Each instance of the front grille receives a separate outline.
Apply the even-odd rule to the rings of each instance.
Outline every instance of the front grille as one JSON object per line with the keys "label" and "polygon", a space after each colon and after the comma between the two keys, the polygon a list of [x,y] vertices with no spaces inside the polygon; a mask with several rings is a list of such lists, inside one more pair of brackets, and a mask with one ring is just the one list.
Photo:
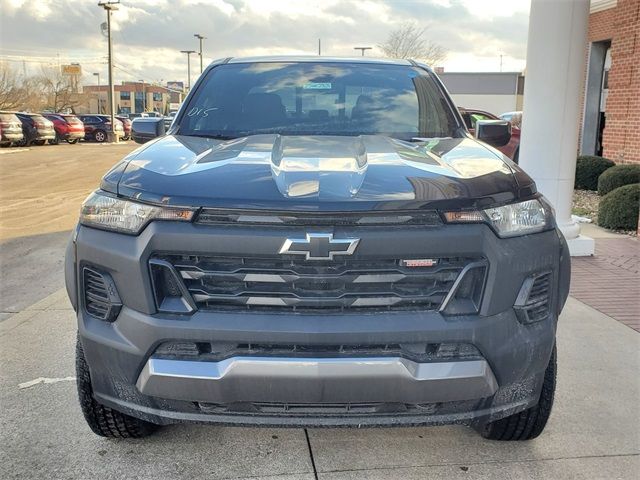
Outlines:
{"label": "front grille", "polygon": [[315,227],[324,226],[357,226],[361,227],[372,226],[406,225],[439,226],[443,223],[441,218],[437,211],[403,212],[356,213],[344,212],[337,214],[333,212],[328,213],[280,212],[240,211],[233,212],[228,210],[204,209],[198,213],[195,223],[205,225],[240,224],[302,226],[311,226]]}
{"label": "front grille", "polygon": [[550,271],[533,275],[525,280],[515,305],[519,316],[524,323],[533,323],[544,319],[549,315],[550,309],[552,274]]}
{"label": "front grille", "polygon": [[93,268],[83,267],[83,274],[84,306],[87,313],[99,319],[109,321],[114,320],[122,306],[116,290],[113,281],[109,275]]}
{"label": "front grille", "polygon": [[[437,258],[434,265],[411,267],[399,259],[360,260],[351,258],[328,261],[307,262],[295,259],[254,257],[221,257],[190,255],[164,255],[153,258],[170,263],[175,268],[198,309],[211,310],[274,310],[300,312],[318,312],[421,310],[437,310],[451,289],[464,267],[482,260],[456,257]],[[478,282],[484,281],[484,276],[478,276]]]}

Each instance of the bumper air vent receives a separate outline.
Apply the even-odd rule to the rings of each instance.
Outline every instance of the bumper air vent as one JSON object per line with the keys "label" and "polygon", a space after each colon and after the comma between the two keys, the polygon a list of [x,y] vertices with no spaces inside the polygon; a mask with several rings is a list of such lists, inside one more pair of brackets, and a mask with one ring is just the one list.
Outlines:
{"label": "bumper air vent", "polygon": [[98,319],[111,322],[115,320],[122,306],[121,301],[116,289],[115,284],[110,275],[93,268],[84,267],[82,276],[84,299],[84,310],[90,315]]}
{"label": "bumper air vent", "polygon": [[532,275],[524,281],[514,306],[519,319],[523,323],[533,323],[546,319],[550,312],[551,300],[552,272],[545,272]]}
{"label": "bumper air vent", "polygon": [[166,313],[176,313],[181,314],[194,312],[195,306],[191,297],[175,269],[170,263],[159,259],[150,259],[150,266],[151,277],[156,305],[158,311]]}

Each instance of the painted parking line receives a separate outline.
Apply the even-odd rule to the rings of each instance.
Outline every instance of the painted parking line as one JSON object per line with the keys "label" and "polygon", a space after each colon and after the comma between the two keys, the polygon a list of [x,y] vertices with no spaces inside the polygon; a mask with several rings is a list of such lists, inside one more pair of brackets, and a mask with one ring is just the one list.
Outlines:
{"label": "painted parking line", "polygon": [[0,155],[4,155],[9,154],[23,152],[31,150],[30,148],[14,148],[12,149],[4,149],[0,150]]}

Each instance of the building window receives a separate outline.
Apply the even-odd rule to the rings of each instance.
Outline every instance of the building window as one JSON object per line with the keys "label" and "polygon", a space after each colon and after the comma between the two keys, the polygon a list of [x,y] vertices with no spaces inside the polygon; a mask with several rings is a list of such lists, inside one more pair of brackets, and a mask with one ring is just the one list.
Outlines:
{"label": "building window", "polygon": [[120,94],[120,99],[123,100],[130,100],[131,97],[130,92],[131,91],[121,91]]}
{"label": "building window", "polygon": [[153,93],[153,101],[158,101],[156,102],[162,101],[162,93],[154,92]]}

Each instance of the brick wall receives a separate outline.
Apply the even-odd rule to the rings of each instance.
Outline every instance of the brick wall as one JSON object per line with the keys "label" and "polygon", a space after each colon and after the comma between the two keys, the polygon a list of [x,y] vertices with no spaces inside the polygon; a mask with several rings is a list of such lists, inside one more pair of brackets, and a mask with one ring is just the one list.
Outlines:
{"label": "brick wall", "polygon": [[589,42],[611,39],[611,67],[609,73],[609,92],[606,108],[606,121],[603,137],[604,156],[620,163],[640,163],[640,0],[618,0],[616,7],[591,14],[589,24]]}

